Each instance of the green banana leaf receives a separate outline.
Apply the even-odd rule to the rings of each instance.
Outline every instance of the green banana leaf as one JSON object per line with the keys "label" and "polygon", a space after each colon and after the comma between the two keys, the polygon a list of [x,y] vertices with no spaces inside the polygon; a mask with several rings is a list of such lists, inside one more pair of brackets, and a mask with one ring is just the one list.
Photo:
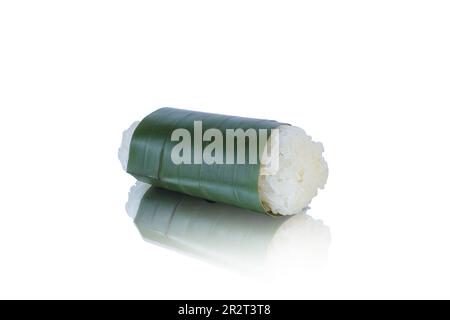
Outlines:
{"label": "green banana leaf", "polygon": [[[281,123],[270,120],[263,120],[222,115],[170,108],[161,108],[152,113],[142,121],[134,132],[131,143],[127,171],[139,180],[156,186],[209,200],[228,204],[251,210],[270,214],[262,205],[258,191],[258,182],[260,170],[260,163],[259,156],[257,163],[233,164],[177,164],[173,163],[171,159],[171,150],[179,141],[171,141],[172,132],[176,129],[181,128],[187,129],[194,138],[194,121],[202,121],[203,132],[210,128],[219,129],[225,138],[226,129],[267,129],[270,137],[270,130],[279,127]],[[237,157],[237,144],[235,140],[235,147],[234,156]],[[249,150],[249,143],[247,138],[245,150]],[[203,142],[204,149],[210,142]],[[191,154],[194,155],[194,148],[192,143]],[[224,148],[224,159],[226,156],[226,148]]]}

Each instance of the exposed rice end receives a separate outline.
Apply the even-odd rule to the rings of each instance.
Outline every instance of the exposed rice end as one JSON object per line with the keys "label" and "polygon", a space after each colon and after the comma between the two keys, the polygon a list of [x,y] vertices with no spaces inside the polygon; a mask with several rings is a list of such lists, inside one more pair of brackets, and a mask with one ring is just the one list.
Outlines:
{"label": "exposed rice end", "polygon": [[305,131],[297,127],[286,125],[279,126],[279,167],[275,174],[269,175],[265,175],[261,174],[259,180],[259,195],[264,208],[274,214],[289,215],[301,213],[303,209],[307,207],[311,201],[317,194],[319,189],[323,189],[326,183],[328,175],[328,166],[322,155],[324,149],[321,143],[312,141],[312,138],[305,133]]}

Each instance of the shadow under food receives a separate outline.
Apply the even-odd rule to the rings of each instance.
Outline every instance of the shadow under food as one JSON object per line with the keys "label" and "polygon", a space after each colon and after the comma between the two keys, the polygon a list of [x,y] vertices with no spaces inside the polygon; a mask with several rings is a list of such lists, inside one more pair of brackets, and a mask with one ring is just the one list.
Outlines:
{"label": "shadow under food", "polygon": [[[202,199],[155,187],[151,187],[144,193],[130,193],[129,203],[139,201],[138,209],[135,214],[134,223],[145,240],[211,262],[224,266],[251,271],[268,268],[277,268],[281,269],[301,267],[314,267],[323,265],[326,261],[329,246],[331,242],[329,228],[320,221],[313,219],[304,213],[295,216],[273,217],[224,204],[208,202]],[[134,195],[142,199],[131,199]]]}

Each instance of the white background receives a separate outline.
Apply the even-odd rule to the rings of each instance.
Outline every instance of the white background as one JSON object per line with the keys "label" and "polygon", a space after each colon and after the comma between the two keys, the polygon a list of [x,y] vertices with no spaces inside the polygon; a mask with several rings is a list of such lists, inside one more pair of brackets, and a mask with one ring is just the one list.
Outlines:
{"label": "white background", "polygon": [[[0,173],[0,298],[421,298],[450,298],[450,209],[449,196],[450,18],[449,1],[208,1],[2,1],[0,5],[0,134],[1,148]],[[324,145],[330,172],[327,186],[313,202],[309,214],[330,227],[332,242],[327,265],[318,270],[300,271],[287,280],[249,278],[144,242],[123,209],[133,178],[124,173],[116,156],[123,129],[162,105],[283,121],[300,126]]]}

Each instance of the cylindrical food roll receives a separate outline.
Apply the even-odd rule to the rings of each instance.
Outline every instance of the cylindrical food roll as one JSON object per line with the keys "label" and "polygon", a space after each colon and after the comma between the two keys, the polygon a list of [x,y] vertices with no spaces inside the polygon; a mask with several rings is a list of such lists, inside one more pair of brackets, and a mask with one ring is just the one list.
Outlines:
{"label": "cylindrical food roll", "polygon": [[246,270],[253,270],[266,267],[284,269],[286,265],[293,267],[314,267],[322,265],[326,260],[331,239],[329,229],[321,221],[313,219],[304,213],[291,217],[282,217],[274,219],[266,215],[254,215],[251,211],[224,204],[208,202],[206,200],[155,187],[138,182],[130,191],[127,206],[127,210],[144,239],[150,242],[221,265]]}
{"label": "cylindrical food roll", "polygon": [[308,205],[319,189],[324,187],[328,174],[327,164],[322,156],[323,148],[321,143],[314,142],[302,129],[271,120],[263,120],[222,115],[169,108],[163,108],[155,111],[141,121],[133,124],[124,134],[119,156],[124,169],[139,180],[156,186],[213,201],[229,204],[254,211],[263,212],[274,215],[289,215],[299,213]]}

